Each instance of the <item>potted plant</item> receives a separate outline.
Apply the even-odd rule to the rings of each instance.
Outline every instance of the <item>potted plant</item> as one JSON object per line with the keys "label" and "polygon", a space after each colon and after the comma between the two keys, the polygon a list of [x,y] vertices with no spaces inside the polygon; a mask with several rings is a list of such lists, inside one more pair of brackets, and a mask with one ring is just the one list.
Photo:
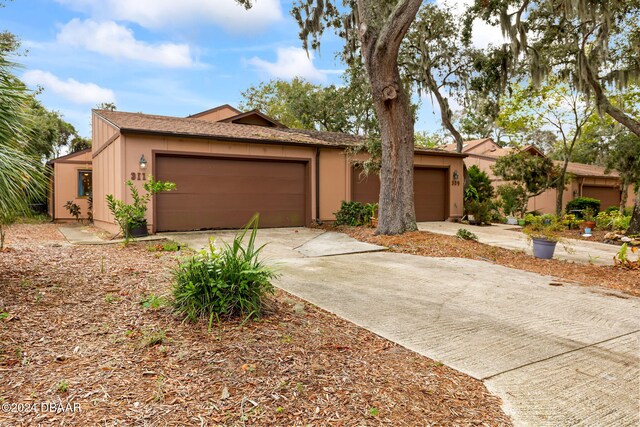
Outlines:
{"label": "potted plant", "polygon": [[587,207],[584,211],[584,219],[583,226],[585,229],[588,228],[592,230],[595,229],[596,225],[594,214],[594,210],[590,207]]}
{"label": "potted plant", "polygon": [[144,183],[143,188],[147,194],[141,195],[130,179],[126,183],[130,190],[131,196],[133,200],[133,204],[126,204],[124,201],[116,199],[112,194],[106,195],[107,205],[109,210],[113,216],[115,221],[120,227],[126,241],[132,237],[143,237],[148,235],[146,216],[147,205],[150,200],[152,195],[164,191],[170,191],[176,188],[175,183],[159,181],[155,181],[151,175],[148,181]]}
{"label": "potted plant", "polygon": [[376,212],[378,207],[377,203],[366,204],[365,208],[369,210],[369,215],[370,223],[371,227],[376,228],[377,228],[378,224],[378,219],[376,216]]}
{"label": "potted plant", "polygon": [[561,233],[564,229],[563,225],[556,217],[540,216],[536,216],[521,230],[533,241],[533,253],[535,257],[543,259],[552,259],[557,243],[562,240]]}

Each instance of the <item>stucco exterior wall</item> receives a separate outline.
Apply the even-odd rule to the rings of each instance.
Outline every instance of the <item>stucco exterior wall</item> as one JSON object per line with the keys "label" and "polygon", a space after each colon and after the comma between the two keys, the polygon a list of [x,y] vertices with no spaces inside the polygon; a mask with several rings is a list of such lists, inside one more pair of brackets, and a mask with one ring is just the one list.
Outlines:
{"label": "stucco exterior wall", "polygon": [[[144,180],[138,179],[138,173],[143,174],[146,179],[154,172],[154,155],[159,153],[192,154],[211,154],[223,156],[262,157],[301,159],[309,162],[311,181],[310,195],[312,220],[316,220],[315,175],[315,148],[278,145],[229,142],[204,139],[199,139],[172,137],[165,137],[124,134],[123,167],[119,174],[122,183],[131,178],[135,174],[134,183],[139,191],[143,191]],[[154,204],[150,202],[147,213],[147,220],[151,230],[154,231]],[[141,155],[144,155],[148,162],[147,168],[143,171],[140,167],[139,162]],[[126,203],[132,203],[130,193],[123,188]]]}
{"label": "stucco exterior wall", "polygon": [[335,217],[334,213],[338,211],[342,201],[350,200],[350,163],[347,155],[344,150],[332,149],[320,149],[319,171],[320,179],[319,193],[320,195],[320,220],[325,221],[334,221]]}
{"label": "stucco exterior wall", "polygon": [[54,161],[53,166],[53,194],[50,193],[48,211],[54,220],[76,220],[64,206],[67,201],[72,201],[81,207],[81,214],[80,218],[87,218],[88,206],[88,198],[79,196],[78,193],[78,170],[92,170],[91,153],[87,151],[74,156],[69,157],[63,160]]}
{"label": "stucco exterior wall", "polygon": [[[618,187],[620,184],[618,178],[600,177],[574,177],[568,185],[563,194],[563,209],[567,202],[582,195],[582,185],[592,185],[606,187]],[[529,200],[528,211],[537,211],[541,213],[555,213],[556,199],[556,189],[550,189],[539,195]],[[470,156],[465,158],[464,162],[468,168],[474,165],[478,166],[482,171],[486,172],[492,181],[492,185],[496,188],[505,182],[497,178],[490,167],[495,164],[495,159],[492,159],[484,157]],[[633,193],[633,186],[630,186],[629,197],[626,206],[631,207],[635,200]]]}
{"label": "stucco exterior wall", "polygon": [[[447,174],[449,186],[448,191],[449,206],[448,207],[448,219],[451,220],[462,218],[464,210],[463,201],[464,190],[463,189],[463,158],[450,156],[431,155],[416,153],[414,157],[414,166],[423,166],[447,169]],[[355,156],[345,156],[346,165],[346,192],[347,198],[339,200],[336,208],[331,212],[338,210],[339,204],[342,200],[351,200],[352,190],[351,186],[353,170],[352,164],[357,161],[361,161],[367,158],[367,154],[359,154]],[[458,173],[458,182],[454,183],[454,172]]]}
{"label": "stucco exterior wall", "polygon": [[[414,159],[414,165],[448,168],[449,198],[449,219],[452,220],[462,218],[464,208],[463,203],[464,195],[463,168],[464,158],[423,155],[417,154]],[[454,182],[454,175],[457,171],[458,181]]]}

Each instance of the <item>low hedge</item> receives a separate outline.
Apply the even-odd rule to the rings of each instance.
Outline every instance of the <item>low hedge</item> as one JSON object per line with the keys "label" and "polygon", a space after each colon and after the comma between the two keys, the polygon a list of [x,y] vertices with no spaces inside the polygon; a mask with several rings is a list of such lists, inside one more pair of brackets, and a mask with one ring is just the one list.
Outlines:
{"label": "low hedge", "polygon": [[597,199],[586,197],[578,197],[568,202],[565,209],[567,213],[575,213],[577,217],[584,218],[584,213],[587,209],[591,209],[593,211],[594,215],[600,212],[601,202]]}

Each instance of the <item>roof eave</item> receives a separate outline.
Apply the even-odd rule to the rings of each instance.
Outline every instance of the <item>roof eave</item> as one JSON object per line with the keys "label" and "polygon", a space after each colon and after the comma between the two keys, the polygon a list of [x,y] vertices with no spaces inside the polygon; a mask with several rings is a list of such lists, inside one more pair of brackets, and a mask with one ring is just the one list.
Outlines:
{"label": "roof eave", "polygon": [[351,145],[333,144],[335,145],[309,142],[301,142],[272,139],[250,138],[246,138],[205,134],[178,132],[163,131],[147,130],[127,128],[120,128],[120,132],[123,133],[143,135],[155,135],[176,137],[198,139],[206,139],[218,141],[224,141],[250,143],[265,143],[275,145],[281,145],[302,146],[328,148],[337,148],[341,149],[349,147]]}

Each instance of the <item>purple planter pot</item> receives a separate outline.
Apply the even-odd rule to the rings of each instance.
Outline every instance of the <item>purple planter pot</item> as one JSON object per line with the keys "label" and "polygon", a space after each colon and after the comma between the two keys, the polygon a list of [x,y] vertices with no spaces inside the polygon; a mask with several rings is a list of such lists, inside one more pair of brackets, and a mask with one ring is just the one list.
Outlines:
{"label": "purple planter pot", "polygon": [[552,259],[555,249],[557,242],[551,241],[545,239],[533,238],[533,253],[535,257],[542,259]]}

